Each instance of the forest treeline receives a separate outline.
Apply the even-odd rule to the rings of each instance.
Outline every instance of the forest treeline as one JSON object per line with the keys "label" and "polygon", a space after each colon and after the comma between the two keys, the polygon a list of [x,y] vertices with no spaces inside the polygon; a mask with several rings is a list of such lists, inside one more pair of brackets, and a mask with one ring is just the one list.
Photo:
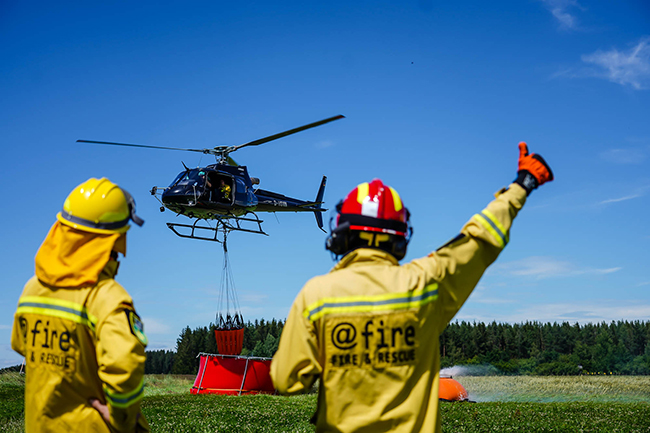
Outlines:
{"label": "forest treeline", "polygon": [[[469,322],[457,321],[449,324],[440,338],[441,368],[457,365],[490,365],[486,371],[496,374],[569,375],[591,373],[606,373],[632,375],[650,375],[650,321],[624,321],[581,324],[528,322],[520,324]],[[184,328],[177,340],[176,351],[148,351],[145,369],[147,373],[197,374],[199,364],[198,353],[218,353],[214,333],[215,326],[211,323],[210,327]],[[251,356],[271,357],[277,349],[284,322],[274,319],[270,322],[263,320],[246,323],[242,355]]]}
{"label": "forest treeline", "polygon": [[522,324],[453,322],[449,324],[440,338],[441,367],[472,364],[493,366],[502,374],[567,375],[590,373],[606,373],[632,375],[650,375],[650,321],[610,322],[581,324],[527,322]]}

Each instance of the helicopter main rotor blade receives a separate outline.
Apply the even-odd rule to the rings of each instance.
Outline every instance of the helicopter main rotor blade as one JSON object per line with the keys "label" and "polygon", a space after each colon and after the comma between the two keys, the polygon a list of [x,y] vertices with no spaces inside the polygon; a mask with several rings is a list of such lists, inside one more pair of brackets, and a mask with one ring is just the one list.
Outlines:
{"label": "helicopter main rotor blade", "polygon": [[187,151],[205,153],[210,153],[210,149],[194,149],[180,148],[166,147],[145,145],[133,144],[122,143],[84,140],[79,139],[77,142],[97,144],[111,145],[122,146],[134,147],[147,148],[168,150],[172,150]]}
{"label": "helicopter main rotor blade", "polygon": [[289,130],[276,134],[263,138],[246,143],[240,145],[234,146],[229,149],[231,152],[247,146],[252,146],[259,145],[265,143],[290,135],[312,128],[323,125],[330,122],[344,118],[346,116],[340,115],[339,115],[319,121]]}

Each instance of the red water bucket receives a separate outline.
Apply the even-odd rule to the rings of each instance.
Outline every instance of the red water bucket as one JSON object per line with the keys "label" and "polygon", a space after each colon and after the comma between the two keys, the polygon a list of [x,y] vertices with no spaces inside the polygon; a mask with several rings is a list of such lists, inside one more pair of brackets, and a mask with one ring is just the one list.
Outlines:
{"label": "red water bucket", "polygon": [[231,330],[215,330],[215,336],[219,354],[228,355],[240,355],[243,346],[244,328]]}

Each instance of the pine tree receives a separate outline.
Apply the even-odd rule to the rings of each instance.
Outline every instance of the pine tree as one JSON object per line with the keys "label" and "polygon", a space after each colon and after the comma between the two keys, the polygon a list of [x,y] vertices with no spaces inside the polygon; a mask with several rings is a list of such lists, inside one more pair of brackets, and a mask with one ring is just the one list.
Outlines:
{"label": "pine tree", "polygon": [[194,362],[192,354],[192,332],[188,325],[182,332],[177,340],[176,353],[172,369],[172,374],[190,374],[195,373],[193,366]]}
{"label": "pine tree", "polygon": [[271,357],[274,355],[278,348],[279,343],[279,339],[277,339],[270,333],[269,333],[266,338],[264,342],[264,349],[267,357]]}
{"label": "pine tree", "polygon": [[265,349],[264,345],[262,341],[257,341],[257,342],[251,354],[251,356],[260,357],[268,357],[268,355]]}

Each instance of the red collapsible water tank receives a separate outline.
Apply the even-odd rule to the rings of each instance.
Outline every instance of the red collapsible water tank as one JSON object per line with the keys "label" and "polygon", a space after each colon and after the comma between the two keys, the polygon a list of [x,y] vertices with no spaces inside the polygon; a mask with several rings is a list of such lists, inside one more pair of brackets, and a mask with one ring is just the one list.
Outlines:
{"label": "red collapsible water tank", "polygon": [[262,358],[207,354],[201,354],[199,370],[191,391],[192,394],[221,394],[234,395],[263,393],[268,394],[276,393],[270,375],[271,358]]}

